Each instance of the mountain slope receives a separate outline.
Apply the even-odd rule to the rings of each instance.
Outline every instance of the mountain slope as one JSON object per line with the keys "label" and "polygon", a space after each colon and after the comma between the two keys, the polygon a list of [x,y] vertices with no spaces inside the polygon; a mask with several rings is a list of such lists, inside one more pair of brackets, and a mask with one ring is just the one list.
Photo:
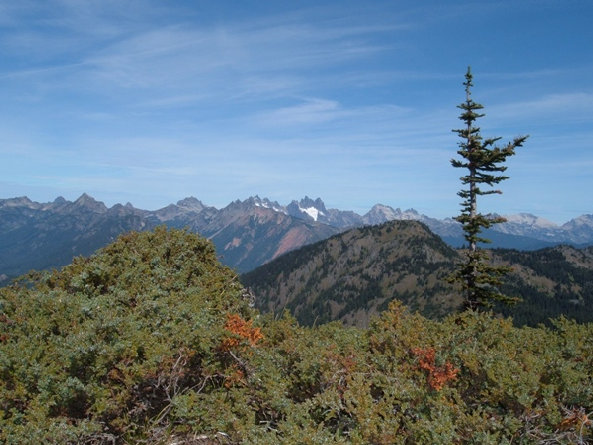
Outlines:
{"label": "mountain slope", "polygon": [[505,315],[512,315],[518,325],[527,324],[548,323],[549,318],[562,315],[580,322],[593,322],[593,247],[579,249],[569,246],[557,246],[535,251],[497,250],[492,253],[496,261],[513,266],[513,271],[502,288],[503,292],[522,298],[523,302],[513,307],[501,307],[497,309]]}
{"label": "mountain slope", "polygon": [[105,205],[84,194],[73,203],[59,198],[52,203],[44,204],[34,203],[26,198],[4,201],[0,207],[0,273],[9,276],[21,275],[31,269],[42,269],[67,265],[75,256],[89,255],[99,248],[114,240],[121,232],[144,230],[149,227],[142,211],[129,207],[117,205],[108,210]]}
{"label": "mountain slope", "polygon": [[130,204],[118,204],[110,208],[83,193],[74,203],[61,198],[49,203],[36,203],[25,197],[0,200],[0,282],[27,272],[32,269],[43,269],[61,267],[71,262],[73,258],[80,255],[87,256],[114,240],[120,233],[149,230],[163,224],[172,228],[187,228],[212,240],[224,264],[243,272],[260,265],[287,251],[328,237],[338,232],[338,228],[289,216],[276,204],[256,197],[234,202],[221,210],[205,205],[195,198],[187,198],[162,209],[151,211],[136,209]]}
{"label": "mountain slope", "polygon": [[[382,225],[350,230],[324,241],[296,250],[242,276],[242,283],[253,290],[257,307],[262,311],[278,313],[287,308],[301,323],[310,324],[338,320],[351,325],[365,326],[371,316],[383,310],[391,300],[397,299],[428,316],[439,317],[456,309],[460,303],[460,294],[446,279],[461,259],[460,252],[449,247],[423,224],[413,221],[393,221]],[[548,323],[550,318],[563,314],[578,321],[593,321],[593,246],[582,250],[565,245],[534,251],[523,251],[498,249],[491,251],[492,262],[510,265],[513,270],[505,279],[502,291],[509,295],[522,298],[522,302],[512,307],[496,307],[496,311],[513,317],[518,325]]]}
{"label": "mountain slope", "polygon": [[277,257],[289,251],[326,238],[336,233],[337,229],[323,224],[296,219],[288,215],[263,206],[255,205],[256,201],[252,198],[242,202],[238,201],[221,210],[216,219],[201,229],[201,233],[213,241],[224,264],[231,265],[240,272],[248,271]]}
{"label": "mountain slope", "polygon": [[378,226],[369,226],[349,231],[290,253],[243,276],[242,283],[251,288],[256,296],[256,306],[263,311],[280,312],[285,308],[289,310],[303,323],[308,324],[339,320],[349,324],[363,326],[367,324],[370,316],[386,308],[388,302],[397,298],[416,309],[435,315],[441,315],[457,306],[460,302],[452,287],[443,281],[451,272],[458,254],[422,224],[414,221],[394,221]]}

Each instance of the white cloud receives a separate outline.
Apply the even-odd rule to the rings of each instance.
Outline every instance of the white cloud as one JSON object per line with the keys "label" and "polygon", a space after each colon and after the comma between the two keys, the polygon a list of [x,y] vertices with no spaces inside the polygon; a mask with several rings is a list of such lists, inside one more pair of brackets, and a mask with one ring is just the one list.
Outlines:
{"label": "white cloud", "polygon": [[265,124],[273,126],[279,125],[286,126],[302,124],[320,124],[343,116],[345,112],[336,101],[321,99],[309,99],[300,104],[288,107],[280,108],[264,114],[260,117],[260,121]]}
{"label": "white cloud", "polygon": [[552,118],[559,121],[566,120],[589,121],[593,121],[593,94],[584,92],[569,92],[571,93],[548,94],[538,98],[530,100],[493,106],[489,114],[496,115],[506,119],[526,118],[531,119],[545,117]]}

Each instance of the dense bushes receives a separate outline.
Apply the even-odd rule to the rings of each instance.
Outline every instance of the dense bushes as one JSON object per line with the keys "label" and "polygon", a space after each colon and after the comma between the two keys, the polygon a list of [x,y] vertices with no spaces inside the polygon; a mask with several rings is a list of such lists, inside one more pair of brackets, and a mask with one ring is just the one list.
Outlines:
{"label": "dense bushes", "polygon": [[185,232],[158,228],[154,233],[128,234],[87,260],[80,258],[60,272],[31,276],[21,283],[0,290],[0,442],[13,443],[329,443],[584,443],[592,438],[591,413],[593,409],[593,325],[558,319],[553,328],[514,328],[510,320],[469,312],[435,321],[408,312],[400,303],[394,303],[365,331],[332,323],[313,328],[301,327],[289,314],[279,319],[260,316],[250,308],[234,273],[217,262],[211,243]]}
{"label": "dense bushes", "polygon": [[30,276],[29,282],[3,289],[0,298],[3,321],[2,325],[0,403],[2,423],[0,441],[41,443],[53,441],[59,443],[98,439],[159,436],[163,426],[170,427],[169,415],[175,398],[189,389],[222,386],[229,361],[225,353],[217,351],[225,335],[226,314],[234,313],[251,318],[251,312],[241,297],[241,288],[233,272],[219,264],[211,243],[184,232],[161,229],[151,233],[125,235],[90,259],[77,258],[72,265],[48,275]]}

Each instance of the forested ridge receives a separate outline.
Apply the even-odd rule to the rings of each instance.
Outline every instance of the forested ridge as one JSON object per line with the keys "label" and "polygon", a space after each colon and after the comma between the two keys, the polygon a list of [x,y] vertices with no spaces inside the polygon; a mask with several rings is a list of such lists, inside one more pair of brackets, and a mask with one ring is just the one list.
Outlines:
{"label": "forested ridge", "polygon": [[[370,317],[386,309],[389,302],[394,299],[402,300],[413,312],[417,310],[429,318],[440,318],[461,308],[460,290],[447,280],[461,260],[460,251],[450,247],[421,223],[414,221],[393,221],[384,224],[354,229],[286,254],[242,276],[240,280],[256,294],[256,306],[264,312],[280,313],[286,308],[304,325],[339,320],[350,325],[367,327]],[[495,305],[494,312],[513,317],[514,324],[536,326],[541,323],[550,325],[550,319],[563,315],[584,323],[593,321],[593,265],[593,248],[578,249],[568,246],[557,246],[530,252],[502,249],[490,250],[494,263],[512,268],[499,288],[508,295],[519,297],[520,301],[513,306]]]}
{"label": "forested ridge", "polygon": [[0,289],[0,443],[97,444],[101,443],[226,444],[328,443],[388,444],[407,443],[587,443],[592,440],[593,382],[593,324],[558,318],[548,327],[514,327],[512,320],[470,310],[450,314],[438,322],[412,312],[395,300],[364,329],[349,328],[335,322],[305,328],[287,313],[277,317],[263,315],[251,307],[251,299],[232,270],[219,264],[212,243],[186,231],[158,228],[152,232],[126,234],[90,258],[79,258],[60,271],[30,274],[17,283]]}

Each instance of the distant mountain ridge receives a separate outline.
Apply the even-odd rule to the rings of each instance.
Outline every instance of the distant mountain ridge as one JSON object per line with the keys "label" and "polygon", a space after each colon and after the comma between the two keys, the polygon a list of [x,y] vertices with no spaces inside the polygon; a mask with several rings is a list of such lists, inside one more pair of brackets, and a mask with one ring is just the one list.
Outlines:
{"label": "distant mountain ridge", "polygon": [[[402,210],[380,204],[374,205],[364,216],[348,210],[328,209],[320,198],[314,199],[307,197],[284,206],[277,202],[255,196],[233,202],[221,209],[206,205],[195,197],[189,197],[154,211],[138,209],[129,203],[109,207],[85,193],[73,202],[60,197],[49,203],[34,202],[27,197],[0,199],[0,278],[19,275],[31,269],[42,269],[67,265],[76,255],[88,255],[112,241],[122,232],[148,230],[162,224],[172,227],[188,229],[212,239],[223,262],[241,272],[250,270],[296,248],[321,240],[350,228],[379,224],[393,220],[413,220],[422,222],[452,246],[461,246],[464,242],[459,224],[451,219],[440,220],[419,214],[415,209]],[[494,240],[493,247],[511,247],[519,249],[535,249],[562,243],[577,245],[593,245],[593,215],[584,215],[559,226],[532,215],[521,214],[508,217],[510,221],[485,234]]]}
{"label": "distant mountain ridge", "polygon": [[243,201],[237,200],[220,210],[204,204],[196,198],[190,197],[154,211],[138,209],[129,204],[117,204],[110,208],[85,193],[73,202],[60,197],[50,203],[37,203],[25,197],[0,200],[0,280],[20,275],[32,269],[44,269],[69,264],[74,256],[87,256],[114,240],[119,234],[130,231],[149,230],[161,224],[177,228],[186,228],[212,240],[223,263],[242,271],[250,270],[288,251],[306,244],[324,239],[338,232],[337,228],[324,224],[292,217],[284,212],[263,206],[259,198],[253,197]]}
{"label": "distant mountain ridge", "polygon": [[[375,204],[365,215],[360,215],[352,211],[344,211],[336,209],[327,209],[323,201],[319,198],[314,200],[306,196],[299,201],[293,201],[285,207],[276,202],[272,202],[266,199],[262,200],[258,196],[254,198],[261,205],[303,220],[319,222],[342,229],[378,224],[394,220],[412,220],[422,222],[453,246],[458,247],[462,246],[465,242],[460,224],[451,218],[437,219],[421,214],[414,209],[403,210],[382,204]],[[497,247],[527,249],[531,250],[559,244],[569,244],[582,247],[593,244],[593,214],[586,214],[573,219],[562,225],[558,225],[541,217],[527,213],[522,213],[513,215],[504,215],[508,222],[496,225],[490,230],[486,232],[486,237],[492,238],[493,243],[489,247]]]}

